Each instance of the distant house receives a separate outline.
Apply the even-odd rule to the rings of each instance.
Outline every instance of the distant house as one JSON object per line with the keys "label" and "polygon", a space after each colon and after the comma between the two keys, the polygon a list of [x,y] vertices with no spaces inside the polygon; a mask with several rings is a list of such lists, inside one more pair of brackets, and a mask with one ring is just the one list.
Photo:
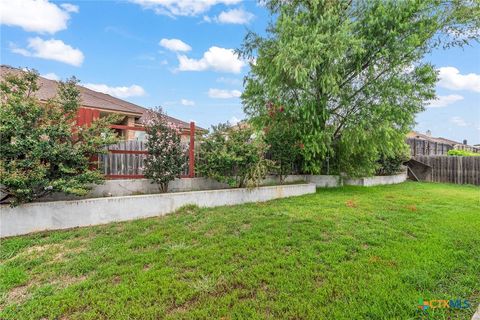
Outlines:
{"label": "distant house", "polygon": [[449,150],[453,149],[464,150],[472,152],[480,153],[480,148],[475,146],[468,145],[466,140],[460,142],[448,139],[441,137],[432,137],[431,133],[429,130],[424,134],[414,131],[412,131],[407,134],[407,143],[411,146],[411,155],[446,155]]}
{"label": "distant house", "polygon": [[[91,123],[94,119],[112,114],[118,114],[122,118],[112,127],[123,140],[143,140],[145,134],[143,130],[142,119],[148,109],[115,97],[77,85],[80,92],[81,106],[78,111],[77,118],[77,123],[80,125]],[[58,81],[50,80],[40,76],[38,82],[40,89],[36,92],[36,96],[42,101],[46,101],[54,97],[57,93]],[[180,127],[182,132],[182,141],[187,142],[189,138],[190,132],[191,124],[172,117],[168,117],[170,121]],[[21,69],[15,68],[5,65],[1,65],[0,72],[0,80],[2,80],[6,74],[19,74],[23,72]],[[202,130],[201,128],[196,128]]]}

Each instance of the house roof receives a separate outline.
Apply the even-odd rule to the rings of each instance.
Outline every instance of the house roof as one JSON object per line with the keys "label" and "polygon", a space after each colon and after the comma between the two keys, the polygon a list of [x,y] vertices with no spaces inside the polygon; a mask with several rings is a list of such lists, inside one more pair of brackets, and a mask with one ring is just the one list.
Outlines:
{"label": "house roof", "polygon": [[421,139],[439,143],[448,144],[453,146],[458,144],[462,144],[463,143],[452,140],[440,137],[434,137],[424,134],[414,131],[412,131],[407,134],[407,137]]}
{"label": "house roof", "polygon": [[[148,109],[104,93],[98,92],[79,85],[77,85],[80,92],[81,106],[108,111],[133,115],[141,117],[148,111]],[[35,93],[36,97],[43,101],[53,98],[57,94],[58,82],[39,76],[38,80],[39,90]],[[3,79],[6,74],[12,74],[17,75],[25,71],[5,65],[1,65],[0,70],[0,79]],[[170,121],[183,129],[189,129],[190,125],[187,122],[168,116],[167,117]],[[200,131],[205,129],[197,127]]]}

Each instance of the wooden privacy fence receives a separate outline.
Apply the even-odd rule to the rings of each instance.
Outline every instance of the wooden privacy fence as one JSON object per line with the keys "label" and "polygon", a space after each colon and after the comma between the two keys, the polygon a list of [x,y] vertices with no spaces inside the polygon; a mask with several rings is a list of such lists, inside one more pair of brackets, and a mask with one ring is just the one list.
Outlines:
{"label": "wooden privacy fence", "polygon": [[[133,179],[144,178],[144,162],[148,152],[144,141],[128,140],[130,141],[123,141],[108,147],[108,153],[99,155],[98,160],[100,169],[107,179]],[[195,177],[195,124],[191,121],[188,133],[190,137],[184,158],[185,160],[184,172],[182,173],[182,177]],[[145,129],[141,127],[133,127],[122,125],[112,125],[111,128],[139,131],[144,131]]]}
{"label": "wooden privacy fence", "polygon": [[459,156],[416,156],[414,159],[427,165],[432,168],[431,173],[426,176],[426,181],[443,182],[461,184],[469,184],[480,185],[480,156],[463,157]]}
{"label": "wooden privacy fence", "polygon": [[410,147],[411,152],[409,153],[413,156],[426,155],[447,155],[449,150],[453,149],[453,146],[446,144],[436,142],[432,142],[427,140],[412,138],[407,138],[406,142]]}
{"label": "wooden privacy fence", "polygon": [[[148,153],[144,142],[140,141],[123,141],[108,147],[108,153],[99,156],[99,166],[101,171],[107,178],[114,179],[133,179],[144,178],[144,163],[147,153]],[[184,170],[182,174],[183,177],[189,177],[189,151],[187,147],[184,159],[185,164],[184,166]]]}

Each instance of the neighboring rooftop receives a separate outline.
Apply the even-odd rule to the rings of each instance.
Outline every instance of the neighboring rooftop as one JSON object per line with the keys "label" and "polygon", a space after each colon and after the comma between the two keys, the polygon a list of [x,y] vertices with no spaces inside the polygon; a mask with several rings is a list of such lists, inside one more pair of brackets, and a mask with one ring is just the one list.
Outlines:
{"label": "neighboring rooftop", "polygon": [[459,142],[452,140],[440,137],[432,137],[430,132],[428,130],[426,134],[424,134],[414,131],[412,131],[407,134],[408,139],[409,138],[413,138],[431,141],[431,142],[435,142],[440,143],[452,145],[462,144],[462,142]]}
{"label": "neighboring rooftop", "polygon": [[[104,93],[98,92],[79,85],[77,85],[80,92],[81,106],[103,110],[109,112],[116,112],[118,113],[135,115],[139,117],[142,117],[148,109]],[[45,101],[54,97],[57,92],[58,82],[39,76],[38,84],[40,88],[35,94],[40,100]],[[17,75],[24,72],[22,69],[16,68],[6,65],[1,65],[0,70],[0,79],[3,79],[6,74],[13,74]],[[169,116],[167,116],[169,120],[184,129],[189,129],[189,123]]]}

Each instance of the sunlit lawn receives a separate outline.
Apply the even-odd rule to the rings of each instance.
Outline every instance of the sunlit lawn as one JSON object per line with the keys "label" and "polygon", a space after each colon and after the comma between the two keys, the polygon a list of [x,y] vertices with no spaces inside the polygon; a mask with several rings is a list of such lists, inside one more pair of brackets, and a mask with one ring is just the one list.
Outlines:
{"label": "sunlit lawn", "polygon": [[419,299],[467,299],[472,306],[468,309],[430,309],[429,313],[434,319],[452,317],[469,320],[480,301],[480,188],[471,186],[413,183],[369,188],[351,187],[318,190],[317,194],[262,203],[211,209],[186,208],[177,213],[164,217],[71,230],[36,234],[2,240],[0,252],[0,319],[199,319],[408,319],[421,318],[422,314],[417,307]]}

